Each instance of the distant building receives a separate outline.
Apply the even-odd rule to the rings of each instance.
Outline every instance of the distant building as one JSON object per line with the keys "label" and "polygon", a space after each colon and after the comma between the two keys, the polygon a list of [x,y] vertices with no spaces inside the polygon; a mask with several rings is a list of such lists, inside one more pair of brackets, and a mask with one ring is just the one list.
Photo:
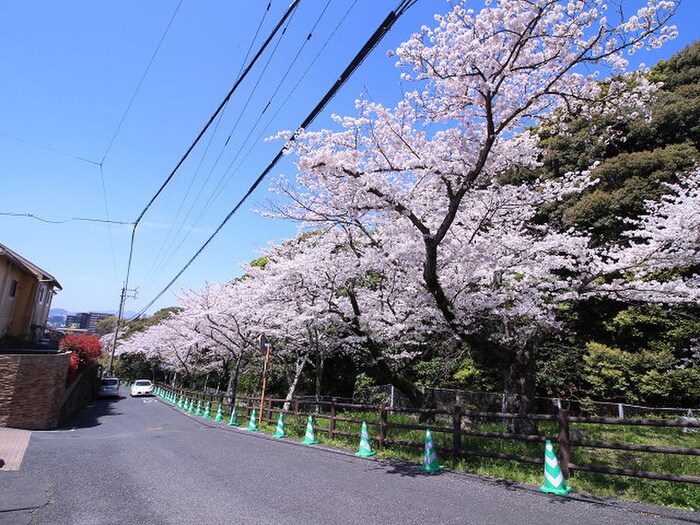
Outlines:
{"label": "distant building", "polygon": [[37,342],[44,337],[48,316],[54,294],[62,288],[56,279],[51,275],[9,248],[0,243],[0,337],[7,334],[33,342]]}
{"label": "distant building", "polygon": [[109,317],[111,317],[115,314],[106,313],[91,312],[87,313],[82,313],[67,315],[65,324],[67,328],[83,329],[91,333],[96,333],[96,324],[100,321]]}
{"label": "distant building", "polygon": [[86,318],[87,314],[83,313],[78,314],[70,314],[66,316],[65,326],[68,328],[72,328],[83,329],[87,326],[87,322]]}

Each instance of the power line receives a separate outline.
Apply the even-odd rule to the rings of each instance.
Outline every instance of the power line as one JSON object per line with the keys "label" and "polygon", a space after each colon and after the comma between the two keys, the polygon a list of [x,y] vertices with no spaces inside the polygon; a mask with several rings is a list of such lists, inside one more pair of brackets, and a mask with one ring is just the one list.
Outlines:
{"label": "power line", "polygon": [[[250,139],[258,124],[267,111],[278,92],[296,63],[306,45],[312,37],[312,35],[329,6],[331,0],[328,0],[324,8],[317,18],[306,38],[289,64],[284,74],[280,80],[265,106],[256,119],[256,125],[251,128],[219,180],[217,184],[210,193],[208,198],[195,222],[195,224],[199,221],[212,205],[219,189],[228,185],[228,182],[240,165],[229,175],[231,169],[238,159],[246,145]],[[225,144],[227,144],[238,124],[242,115],[242,113],[236,122]],[[216,167],[221,156],[221,153],[212,169]],[[250,100],[249,96],[246,106]],[[261,133],[264,133],[266,126]]]}
{"label": "power line", "polygon": [[76,221],[101,223],[123,225],[133,225],[133,222],[119,221],[107,219],[92,218],[78,217],[64,218],[48,219],[34,214],[28,213],[0,212],[1,217],[2,216],[21,217],[30,218],[43,222],[53,224],[63,224]]}
{"label": "power line", "polygon": [[293,13],[300,0],[294,0],[251,61],[236,81],[231,89],[212,115],[184,154],[158,190],[143,209],[133,224],[125,283],[128,287],[131,265],[132,264],[136,230],[138,225],[145,214],[171,180],[214,121],[226,105],[238,87],[245,78],[271,41],[290,15]]}
{"label": "power line", "polygon": [[[178,233],[183,229],[185,221],[189,218],[212,174],[224,149],[229,142],[234,131],[247,108],[255,92],[266,72],[282,41],[282,39],[290,25],[294,15],[293,12],[282,31],[280,39],[276,42],[270,53],[264,66],[251,90],[251,92],[241,110],[232,130],[229,135],[208,175],[205,179],[193,202],[190,206],[189,210],[178,226]],[[218,120],[215,130],[212,134],[206,149],[196,169],[186,194],[176,215],[176,220],[179,216],[184,202],[194,182],[194,178],[198,175],[199,171],[210,146],[220,123],[221,119]],[[189,231],[184,237],[170,253],[176,253],[189,235]],[[162,268],[170,259],[166,256],[158,266],[158,262],[154,262],[154,268]],[[174,237],[168,246],[168,251],[175,244],[176,240]],[[267,13],[267,9],[260,23],[262,24]],[[168,234],[169,239],[172,226]],[[160,257],[162,249],[157,256]],[[254,38],[257,38],[257,30]],[[163,242],[164,247],[167,240]],[[195,221],[198,222],[199,218]]]}
{"label": "power line", "polygon": [[147,211],[164,189],[187,158],[191,152],[230,99],[233,94],[252,68],[286,20],[294,11],[300,0],[294,0],[285,13],[251,61],[242,74],[236,81],[234,85],[223,100],[174,168],[158,190],[144,208],[134,223],[138,224]]}
{"label": "power line", "polygon": [[[172,179],[177,171],[188,157],[194,148],[226,105],[238,87],[245,78],[279,30],[296,8],[300,0],[293,0],[287,10],[264,42],[260,47],[255,55],[243,72],[238,78],[231,89],[182,157],[163,183],[141,212],[133,224],[130,242],[130,246],[124,289],[128,288],[131,267],[133,256],[135,241],[135,236],[138,225],[145,214],[167,185]],[[114,336],[113,347],[116,347],[116,343],[120,326],[121,316],[118,316]]]}
{"label": "power line", "polygon": [[108,145],[100,163],[101,166],[104,162],[115,140],[119,133],[136,97],[139,92],[146,77],[149,72],[152,65],[169,30],[182,4],[183,0],[180,0],[173,13],[150,59],[128,104]]}
{"label": "power line", "polygon": [[[296,129],[304,129],[308,127],[342,86],[350,77],[376,45],[381,41],[401,15],[417,2],[417,0],[401,0],[395,11],[391,11],[356,55],[337,80],[303,122]],[[224,219],[214,232],[185,265],[156,297],[137,313],[132,319],[140,316],[168,290],[204,250],[238,210],[279,161],[283,157],[286,146],[283,146],[274,158],[260,174],[235,206]],[[293,136],[290,140],[294,140]]]}
{"label": "power line", "polygon": [[[252,145],[248,150],[235,168],[233,168],[232,174],[225,179],[222,177],[214,191],[210,196],[207,202],[207,208],[201,212],[194,224],[198,222],[211,204],[215,196],[215,191],[221,188],[222,191],[226,188],[232,179],[233,173],[237,172],[255,148],[255,144],[260,141],[268,128],[293,95],[303,80],[307,75],[313,66],[356,4],[358,0],[354,0],[342,17],[326,40],[288,94],[254,140]],[[248,142],[255,128],[252,128],[240,149],[233,160],[227,168],[225,174],[231,170],[233,164],[240,154],[244,145]]]}
{"label": "power line", "polygon": [[49,151],[56,154],[64,156],[83,162],[99,166],[99,162],[83,157],[63,151],[44,145],[21,138],[4,132],[0,132],[0,136],[1,136],[20,142],[42,149]]}

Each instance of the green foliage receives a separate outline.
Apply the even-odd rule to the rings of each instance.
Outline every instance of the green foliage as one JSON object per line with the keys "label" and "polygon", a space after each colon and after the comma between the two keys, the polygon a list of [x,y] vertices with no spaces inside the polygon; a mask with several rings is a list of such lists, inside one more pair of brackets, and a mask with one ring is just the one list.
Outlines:
{"label": "green foliage", "polygon": [[680,406],[687,407],[691,406],[694,407],[700,406],[700,369],[697,365],[692,367],[672,370],[667,374],[667,378],[669,385],[669,389],[672,393],[672,397]]}
{"label": "green foliage", "polygon": [[691,144],[685,143],[657,148],[651,151],[623,153],[602,162],[594,172],[599,181],[595,188],[566,209],[563,214],[564,224],[590,230],[599,237],[610,239],[618,238],[623,229],[629,227],[619,218],[624,217],[638,217],[644,210],[645,200],[657,200],[664,192],[663,182],[672,182],[677,172],[688,170],[694,166],[695,159],[700,157],[697,150]]}
{"label": "green foliage", "polygon": [[172,315],[181,311],[182,311],[182,307],[167,307],[157,311],[153,316],[149,317],[139,318],[129,321],[124,322],[124,330],[121,337],[127,339],[136,333],[143,332],[150,327],[158,324]]}
{"label": "green foliage", "polygon": [[115,328],[116,322],[116,316],[111,316],[97,322],[95,326],[95,332],[100,336],[108,334],[113,332]]}
{"label": "green foliage", "polygon": [[487,366],[484,364],[478,364],[475,360],[468,356],[466,356],[459,361],[452,376],[458,388],[475,391],[498,391],[502,386],[502,381],[496,368]]}
{"label": "green foliage", "polygon": [[603,323],[604,328],[616,345],[628,351],[633,352],[645,346],[652,350],[673,352],[676,357],[681,358],[689,357],[683,352],[692,346],[692,342],[700,336],[700,321],[697,317],[697,309],[689,308],[681,310],[673,310],[652,304],[631,306],[618,312],[613,318]]}
{"label": "green foliage", "polygon": [[550,220],[562,219],[564,224],[592,231],[599,240],[616,240],[625,224],[619,219],[638,216],[643,210],[644,200],[658,199],[663,191],[663,182],[673,182],[677,172],[691,169],[700,159],[700,42],[696,42],[667,61],[663,61],[653,68],[650,77],[664,85],[650,105],[652,116],[650,120],[641,116],[635,120],[618,119],[615,114],[596,117],[592,119],[577,118],[569,122],[567,133],[554,135],[547,129],[540,130],[541,144],[547,152],[543,157],[543,177],[559,177],[570,171],[582,171],[600,161],[593,175],[600,180],[595,187],[578,198],[573,198],[555,210],[549,210]]}
{"label": "green foliage", "polygon": [[114,363],[114,376],[133,381],[140,378],[152,378],[160,370],[156,359],[149,359],[142,353],[125,353],[116,357]]}
{"label": "green foliage", "polygon": [[[592,175],[600,180],[593,188],[550,209],[544,209],[541,220],[555,226],[572,227],[590,232],[596,243],[625,242],[619,235],[628,225],[623,219],[637,217],[643,212],[645,200],[657,200],[665,190],[664,183],[675,182],[677,173],[694,167],[700,160],[700,42],[696,42],[666,61],[659,62],[649,73],[651,81],[664,83],[650,105],[652,118],[620,119],[614,114],[571,119],[566,133],[554,133],[548,129],[537,130],[546,153],[542,157],[543,168],[537,174],[542,177],[558,177],[569,171],[582,171],[599,162]],[[692,355],[700,335],[700,310],[697,306],[675,307],[648,304],[628,305],[608,299],[592,299],[562,312],[562,320],[570,331],[563,341],[545,341],[539,352],[537,372],[538,394],[552,396],[606,399],[678,406],[694,406],[697,402],[697,356]],[[511,173],[510,177],[531,178],[533,174]]]}
{"label": "green foliage", "polygon": [[570,399],[587,395],[587,389],[585,385],[585,364],[583,357],[585,350],[584,345],[576,341],[569,342],[556,342],[540,348],[538,359],[539,363],[535,370],[538,394],[547,397]]}
{"label": "green foliage", "polygon": [[644,350],[632,353],[598,343],[592,342],[587,345],[587,353],[583,356],[586,364],[586,379],[590,384],[594,395],[599,399],[604,399],[628,402],[652,402],[667,398],[671,393],[671,385],[669,375],[677,361],[669,350],[653,351]]}
{"label": "green foliage", "polygon": [[267,265],[269,261],[269,256],[265,255],[258,258],[254,259],[250,262],[250,266],[256,267],[264,270]]}

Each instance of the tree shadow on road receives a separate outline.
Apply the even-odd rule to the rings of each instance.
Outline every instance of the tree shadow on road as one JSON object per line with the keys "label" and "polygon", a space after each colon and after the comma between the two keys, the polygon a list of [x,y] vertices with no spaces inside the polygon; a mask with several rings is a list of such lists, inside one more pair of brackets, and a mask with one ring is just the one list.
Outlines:
{"label": "tree shadow on road", "polygon": [[91,428],[101,425],[101,418],[123,414],[117,408],[118,403],[126,398],[120,396],[116,398],[99,398],[85,406],[85,407],[72,417],[65,421],[59,426],[58,430]]}
{"label": "tree shadow on road", "polygon": [[434,473],[427,472],[421,468],[421,465],[404,461],[392,459],[383,459],[376,461],[377,465],[371,468],[374,470],[381,470],[389,474],[402,476],[403,477],[423,477],[438,476],[442,474],[442,471]]}

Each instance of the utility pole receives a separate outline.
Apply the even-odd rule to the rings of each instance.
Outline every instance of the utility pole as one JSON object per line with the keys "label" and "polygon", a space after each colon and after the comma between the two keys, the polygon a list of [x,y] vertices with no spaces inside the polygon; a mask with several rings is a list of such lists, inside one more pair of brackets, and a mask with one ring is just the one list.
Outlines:
{"label": "utility pole", "polygon": [[110,358],[108,370],[108,377],[113,377],[113,364],[117,341],[119,331],[122,319],[124,308],[124,304],[127,297],[136,298],[138,291],[137,289],[127,289],[125,284],[122,288],[118,313],[115,325],[115,329]]}

